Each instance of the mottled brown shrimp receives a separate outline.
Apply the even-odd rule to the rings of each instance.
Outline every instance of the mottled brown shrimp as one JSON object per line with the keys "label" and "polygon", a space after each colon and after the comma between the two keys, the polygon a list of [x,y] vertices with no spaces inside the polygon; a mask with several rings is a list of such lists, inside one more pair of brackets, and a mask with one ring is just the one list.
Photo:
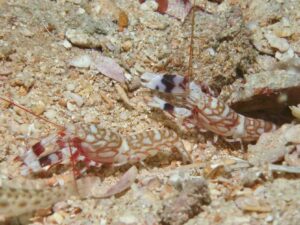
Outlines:
{"label": "mottled brown shrimp", "polygon": [[19,216],[23,214],[32,212],[39,209],[46,208],[50,206],[59,201],[62,201],[67,199],[74,195],[77,195],[76,187],[73,182],[70,181],[65,183],[65,185],[61,186],[47,187],[39,188],[31,186],[26,185],[22,186],[15,184],[6,184],[6,182],[2,180],[0,190],[0,215],[6,218],[12,217]]}
{"label": "mottled brown shrimp", "polygon": [[[99,190],[99,186],[102,183],[99,178],[90,176],[82,178],[76,181],[76,185],[72,176],[66,175],[47,179],[33,180],[22,179],[12,180],[0,180],[1,183],[0,188],[0,216],[6,218],[17,217],[24,214],[30,213],[37,210],[49,207],[57,202],[66,200],[73,196],[75,196],[81,199],[88,198],[106,198],[119,193],[130,187],[135,180],[138,172],[135,166],[133,166],[113,185],[105,190]],[[56,184],[56,186],[52,185]]]}

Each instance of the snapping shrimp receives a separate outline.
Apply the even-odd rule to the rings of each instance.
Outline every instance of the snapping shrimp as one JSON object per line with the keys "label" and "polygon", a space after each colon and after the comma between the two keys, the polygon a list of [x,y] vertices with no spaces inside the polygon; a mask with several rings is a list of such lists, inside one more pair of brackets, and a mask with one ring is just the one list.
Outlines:
{"label": "snapping shrimp", "polygon": [[[100,167],[104,164],[108,164],[114,166],[121,166],[125,164],[131,164],[141,162],[147,158],[155,155],[161,152],[169,154],[176,150],[181,154],[184,162],[191,161],[187,153],[182,142],[174,131],[165,129],[156,129],[148,130],[133,134],[123,136],[113,130],[101,127],[99,124],[84,124],[80,126],[69,126],[65,128],[39,116],[37,117],[54,125],[61,129],[56,133],[52,134],[42,139],[34,145],[20,157],[23,163],[21,170],[21,174],[26,176],[31,172],[41,172],[45,167],[63,163],[67,163],[71,162],[75,164],[82,162],[85,164],[81,171],[75,171],[75,175],[79,176],[85,172],[90,166]],[[24,107],[4,98],[0,97],[3,100],[27,112],[36,116],[34,113]]]}
{"label": "snapping shrimp", "polygon": [[18,186],[14,181],[14,183],[2,180],[1,179],[0,196],[0,214],[6,218],[18,216],[23,214],[32,212],[36,210],[48,207],[59,201],[65,200],[77,194],[76,187],[73,182],[69,181],[65,183],[65,185],[61,186],[38,188],[32,183],[36,184],[40,182],[33,180],[31,185],[26,185],[22,184]]}
{"label": "snapping shrimp", "polygon": [[[0,216],[4,216],[6,218],[15,217],[41,209],[49,207],[58,202],[66,200],[73,196],[75,196],[81,199],[90,198],[106,198],[119,193],[130,187],[135,180],[138,172],[136,167],[133,166],[113,185],[109,187],[106,191],[98,187],[102,184],[99,178],[95,177],[87,177],[81,178],[75,182],[72,176],[68,176],[66,175],[48,179],[36,180],[0,180],[1,183],[0,188]],[[62,185],[53,186],[49,186],[50,183],[62,183]]]}
{"label": "snapping shrimp", "polygon": [[115,131],[103,128],[95,123],[74,128],[75,130],[68,129],[57,134],[51,135],[43,139],[34,145],[21,157],[24,163],[20,173],[27,176],[29,172],[38,172],[47,166],[51,166],[60,163],[67,162],[71,160],[76,163],[82,161],[85,165],[78,175],[82,174],[85,171],[91,166],[100,167],[104,164],[108,164],[114,166],[121,166],[127,164],[132,164],[143,161],[147,158],[155,155],[162,151],[165,154],[170,154],[174,149],[178,151],[182,157],[184,162],[191,161],[187,153],[182,142],[174,131],[165,129],[157,129],[149,130],[125,136],[122,136]]}
{"label": "snapping shrimp", "polygon": [[206,92],[208,91],[203,87],[194,82],[187,82],[186,78],[178,75],[174,75],[150,73],[144,73],[141,77],[143,85],[148,88],[157,91],[172,94],[176,97],[182,97],[184,107],[177,107],[158,97],[153,98],[149,105],[153,107],[159,108],[168,112],[177,118],[181,118],[185,127],[195,127],[201,131],[210,131],[218,135],[232,139],[226,139],[229,141],[241,141],[250,142],[255,141],[259,138],[261,134],[275,130],[278,127],[273,123],[259,119],[247,117],[236,112],[227,105]]}

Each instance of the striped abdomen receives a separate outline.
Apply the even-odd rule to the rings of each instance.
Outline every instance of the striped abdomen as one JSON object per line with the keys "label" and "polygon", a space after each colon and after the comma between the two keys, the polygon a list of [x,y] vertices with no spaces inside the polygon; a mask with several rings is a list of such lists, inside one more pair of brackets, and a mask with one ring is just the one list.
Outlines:
{"label": "striped abdomen", "polygon": [[200,99],[194,100],[195,108],[193,109],[193,113],[199,125],[219,135],[227,137],[231,137],[234,139],[241,139],[244,141],[254,141],[258,139],[262,133],[273,131],[272,130],[276,129],[276,125],[270,122],[259,119],[250,118],[237,113],[227,105],[212,96],[204,95]]}

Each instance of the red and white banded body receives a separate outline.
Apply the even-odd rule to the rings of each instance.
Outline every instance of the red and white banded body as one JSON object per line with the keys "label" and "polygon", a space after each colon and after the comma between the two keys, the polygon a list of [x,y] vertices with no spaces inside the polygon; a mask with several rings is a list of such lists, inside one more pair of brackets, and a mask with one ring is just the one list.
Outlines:
{"label": "red and white banded body", "polygon": [[24,163],[21,174],[26,175],[30,172],[40,172],[44,167],[54,165],[60,163],[76,162],[82,161],[85,165],[84,169],[79,172],[82,173],[91,166],[101,167],[102,164],[109,164],[113,166],[120,166],[129,163],[134,163],[145,160],[148,157],[156,155],[159,151],[165,154],[171,154],[174,149],[178,150],[185,161],[189,161],[189,157],[184,148],[182,143],[174,131],[165,129],[157,130],[149,130],[123,137],[119,133],[102,127],[96,124],[84,125],[78,127],[68,128],[54,135],[50,135],[34,145],[21,157]]}
{"label": "red and white banded body", "polygon": [[156,97],[150,102],[150,106],[159,108],[168,112],[174,116],[182,119],[184,125],[188,127],[195,127],[202,131],[210,131],[218,135],[225,137],[229,137],[236,141],[242,140],[248,142],[257,140],[261,134],[276,129],[276,125],[270,122],[258,119],[247,117],[236,112],[227,105],[208,93],[207,87],[204,88],[194,82],[187,82],[184,77],[177,75],[173,75],[149,73],[144,73],[141,78],[145,87],[158,91],[172,94],[176,97],[180,96],[183,100],[184,107],[178,107],[171,104],[160,98]]}

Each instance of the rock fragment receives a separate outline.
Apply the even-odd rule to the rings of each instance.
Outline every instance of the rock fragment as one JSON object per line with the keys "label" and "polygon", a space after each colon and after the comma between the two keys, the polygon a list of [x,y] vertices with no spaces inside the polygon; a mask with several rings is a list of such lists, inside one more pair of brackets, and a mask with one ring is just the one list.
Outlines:
{"label": "rock fragment", "polygon": [[162,213],[161,212],[162,220],[162,224],[179,225],[183,224],[193,217],[200,213],[203,209],[203,205],[209,204],[211,200],[206,181],[203,179],[198,179],[196,180],[187,180],[183,185],[182,191],[177,195],[165,200]]}
{"label": "rock fragment", "polygon": [[76,57],[71,60],[70,60],[69,64],[72,66],[80,68],[89,68],[92,62],[92,60],[90,56],[88,55],[81,55]]}
{"label": "rock fragment", "polygon": [[[165,30],[169,25],[169,24],[165,22],[162,18],[163,18],[163,16],[159,14],[155,14],[155,16],[147,16],[140,18],[140,22],[145,26],[151,29],[161,30]],[[146,12],[149,13],[150,15],[150,12]]]}
{"label": "rock fragment", "polygon": [[69,26],[66,31],[65,35],[68,41],[70,41],[73,45],[84,48],[100,48],[105,40],[105,36],[111,34],[116,31],[117,26],[111,20],[105,19],[100,19],[96,20],[92,18],[88,15],[84,13],[84,14],[77,16],[74,20],[70,22]]}
{"label": "rock fragment", "polygon": [[66,32],[66,38],[74,45],[79,47],[90,48],[98,48],[102,46],[102,41],[90,35],[79,29],[68,29]]}
{"label": "rock fragment", "polygon": [[299,106],[291,106],[289,107],[293,116],[299,120],[300,120],[300,104],[297,105]]}
{"label": "rock fragment", "polygon": [[28,92],[30,88],[34,85],[35,81],[35,80],[32,74],[27,72],[20,72],[22,73],[18,73],[15,78],[11,80],[11,85],[14,86],[18,86],[22,87]]}
{"label": "rock fragment", "polygon": [[269,33],[265,33],[264,35],[271,47],[277,49],[282,52],[284,52],[288,50],[289,48],[289,44],[287,40],[283,38],[278,37],[272,33],[268,32]]}
{"label": "rock fragment", "polygon": [[300,129],[300,125],[288,125],[284,125],[277,130],[271,133],[266,133],[261,136],[258,141],[255,145],[248,145],[249,158],[249,162],[254,165],[259,166],[271,163],[279,163],[283,161],[288,158],[291,159],[293,152],[297,151],[298,145],[300,141],[299,135]]}
{"label": "rock fragment", "polygon": [[294,34],[296,29],[295,28],[291,23],[287,17],[284,17],[280,20],[281,21],[274,24],[267,26],[267,29],[272,31],[276,36],[281,38],[285,37],[289,37],[293,35]]}
{"label": "rock fragment", "polygon": [[46,108],[45,104],[41,101],[33,105],[31,109],[34,114],[36,115],[40,115],[44,113],[46,109]]}
{"label": "rock fragment", "polygon": [[122,46],[122,50],[126,52],[130,51],[132,48],[133,44],[130,40],[126,40],[128,41],[123,42],[121,48]]}
{"label": "rock fragment", "polygon": [[72,46],[72,45],[68,40],[64,40],[62,44],[66,49],[70,49]]}
{"label": "rock fragment", "polygon": [[0,66],[0,76],[7,76],[11,74],[12,74],[13,70],[11,66],[1,65]]}
{"label": "rock fragment", "polygon": [[155,11],[157,10],[159,5],[156,1],[152,0],[148,0],[141,4],[140,9],[144,11]]}
{"label": "rock fragment", "polygon": [[260,199],[254,196],[242,196],[244,197],[240,197],[235,200],[236,205],[242,210],[248,212],[254,212],[263,213],[270,212],[272,209],[269,203],[262,199]]}
{"label": "rock fragment", "polygon": [[72,102],[70,103],[74,103],[79,107],[81,107],[84,103],[84,99],[79,95],[78,94],[67,91],[65,92],[64,93],[64,97],[68,99],[70,101]]}
{"label": "rock fragment", "polygon": [[7,59],[11,54],[15,52],[15,51],[12,46],[11,47],[8,43],[1,40],[0,41],[0,60],[5,59]]}

